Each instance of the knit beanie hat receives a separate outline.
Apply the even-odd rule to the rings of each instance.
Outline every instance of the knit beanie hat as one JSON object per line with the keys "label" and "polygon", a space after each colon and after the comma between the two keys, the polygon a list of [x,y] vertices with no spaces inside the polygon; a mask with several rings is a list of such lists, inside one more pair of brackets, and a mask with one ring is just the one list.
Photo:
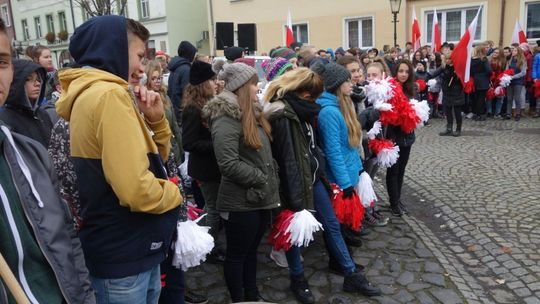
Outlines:
{"label": "knit beanie hat", "polygon": [[183,41],[179,44],[178,49],[178,56],[186,59],[189,61],[193,61],[195,56],[197,52],[197,48],[194,46],[188,41]]}
{"label": "knit beanie hat", "polygon": [[224,54],[227,59],[228,60],[233,62],[237,59],[243,57],[244,48],[234,46],[233,47],[229,47],[224,50]]}
{"label": "knit beanie hat", "polygon": [[218,79],[225,81],[225,89],[229,91],[233,92],[235,91],[246,83],[255,75],[257,75],[257,72],[254,68],[242,63],[224,64],[218,74]]}
{"label": "knit beanie hat", "polygon": [[202,61],[196,60],[192,65],[189,76],[189,83],[192,85],[198,85],[205,82],[206,81],[212,79],[215,75],[214,71],[212,69],[212,65],[208,63]]}
{"label": "knit beanie hat", "polygon": [[345,82],[351,79],[351,75],[349,71],[344,67],[335,63],[322,64],[322,62],[318,62],[310,67],[311,69],[321,76],[324,84],[325,90],[333,93]]}
{"label": "knit beanie hat", "polygon": [[255,68],[255,59],[253,58],[242,57],[235,60],[234,59],[234,63],[242,63],[252,67]]}
{"label": "knit beanie hat", "polygon": [[296,58],[297,56],[297,54],[291,49],[287,48],[283,47],[285,48],[280,48],[274,49],[269,56],[273,58],[280,57],[284,58],[288,60],[292,58]]}
{"label": "knit beanie hat", "polygon": [[335,52],[335,54],[338,54],[345,55],[345,51],[342,47],[338,47]]}
{"label": "knit beanie hat", "polygon": [[263,62],[262,67],[264,71],[265,75],[265,77],[268,81],[272,81],[275,77],[282,75],[288,68],[293,68],[292,64],[286,59],[281,57],[277,57],[270,60],[267,60]]}

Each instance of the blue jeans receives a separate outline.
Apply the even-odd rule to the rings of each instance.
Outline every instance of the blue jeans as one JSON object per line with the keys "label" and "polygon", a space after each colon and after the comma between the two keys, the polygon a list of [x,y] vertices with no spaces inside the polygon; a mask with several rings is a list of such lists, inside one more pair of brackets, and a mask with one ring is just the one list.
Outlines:
{"label": "blue jeans", "polygon": [[91,287],[95,290],[96,298],[98,304],[119,304],[123,303],[128,304],[157,304],[161,289],[160,282],[160,267],[157,265],[149,271],[122,278],[114,279],[102,279],[91,276]]}
{"label": "blue jeans", "polygon": [[287,260],[289,269],[289,272],[291,276],[297,276],[302,275],[304,271],[300,256],[301,256],[301,252],[299,247],[295,246],[291,246],[291,248],[285,253],[286,255]]}

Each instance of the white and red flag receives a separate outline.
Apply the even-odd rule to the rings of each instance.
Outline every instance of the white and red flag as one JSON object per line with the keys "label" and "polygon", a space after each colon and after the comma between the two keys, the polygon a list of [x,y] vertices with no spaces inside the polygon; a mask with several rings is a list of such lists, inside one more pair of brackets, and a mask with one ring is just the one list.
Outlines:
{"label": "white and red flag", "polygon": [[437,13],[435,8],[434,10],[432,26],[432,51],[435,52],[440,52],[441,48],[441,36],[440,25],[439,23]]}
{"label": "white and red flag", "polygon": [[454,66],[454,70],[456,74],[460,79],[463,85],[465,93],[469,88],[470,90],[473,83],[470,79],[470,65],[472,56],[473,44],[474,39],[476,32],[478,17],[481,11],[481,7],[480,7],[475,17],[472,21],[467,29],[461,38],[459,42],[452,52],[451,57]]}
{"label": "white and red flag", "polygon": [[420,41],[421,34],[419,24],[416,15],[414,5],[412,10],[413,12],[412,18],[413,16],[412,29],[412,38],[413,50],[415,51],[421,48],[421,39]]}
{"label": "white and red flag", "polygon": [[295,42],[294,35],[293,36],[292,22],[290,10],[289,9],[287,17],[286,32],[286,46],[288,47],[292,46],[290,45]]}
{"label": "white and red flag", "polygon": [[517,43],[519,44],[524,43],[528,43],[526,36],[523,30],[520,25],[518,20],[516,20],[516,22],[512,37],[511,42],[511,44]]}

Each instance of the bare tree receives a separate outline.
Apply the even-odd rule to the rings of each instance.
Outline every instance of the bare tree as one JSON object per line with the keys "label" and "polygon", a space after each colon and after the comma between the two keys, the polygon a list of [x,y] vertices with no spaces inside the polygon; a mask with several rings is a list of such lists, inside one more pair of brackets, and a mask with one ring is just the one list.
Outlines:
{"label": "bare tree", "polygon": [[91,17],[106,15],[115,15],[113,14],[121,15],[125,15],[126,6],[127,0],[73,0],[76,5],[80,6],[83,11],[84,11]]}

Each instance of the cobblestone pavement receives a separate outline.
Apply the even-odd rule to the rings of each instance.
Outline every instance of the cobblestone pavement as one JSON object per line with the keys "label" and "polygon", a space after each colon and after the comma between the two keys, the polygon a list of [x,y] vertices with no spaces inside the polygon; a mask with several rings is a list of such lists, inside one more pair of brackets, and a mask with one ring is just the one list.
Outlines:
{"label": "cobblestone pavement", "polygon": [[[524,118],[520,122],[496,120],[482,122],[464,121],[463,136],[458,138],[437,136],[446,123],[442,120],[432,120],[432,125],[417,132],[417,141],[413,147],[406,175],[403,197],[412,214],[399,218],[392,217],[388,227],[371,228],[371,234],[365,237],[363,246],[353,250],[354,261],[364,266],[368,279],[383,290],[383,296],[370,298],[341,292],[343,278],[328,271],[328,261],[321,237],[303,252],[305,271],[317,303],[540,303],[540,119]],[[264,240],[259,249],[258,283],[262,295],[268,300],[278,303],[297,303],[289,290],[288,271],[275,265],[268,257],[269,247]],[[228,303],[229,299],[223,278],[221,266],[205,264],[188,272],[186,285],[194,289],[208,294],[209,303]],[[385,170],[379,170],[376,180],[377,191],[382,197],[381,207],[384,212],[388,210],[384,182]]]}

